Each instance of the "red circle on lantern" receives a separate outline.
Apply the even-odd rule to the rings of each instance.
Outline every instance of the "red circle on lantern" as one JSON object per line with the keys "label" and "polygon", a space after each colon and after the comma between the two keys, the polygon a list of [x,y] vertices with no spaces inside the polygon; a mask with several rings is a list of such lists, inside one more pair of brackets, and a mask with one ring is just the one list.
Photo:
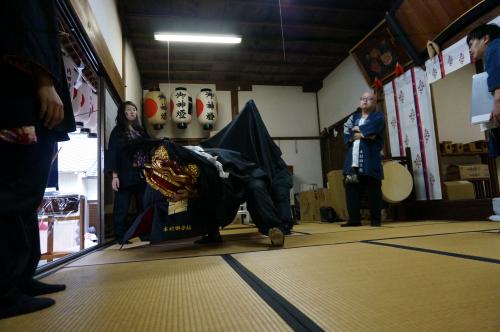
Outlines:
{"label": "red circle on lantern", "polygon": [[145,113],[147,118],[151,118],[152,117],[156,114],[158,110],[158,106],[155,100],[147,98],[145,102]]}
{"label": "red circle on lantern", "polygon": [[204,106],[203,102],[199,99],[197,99],[196,102],[197,115],[200,116],[202,114],[204,107]]}

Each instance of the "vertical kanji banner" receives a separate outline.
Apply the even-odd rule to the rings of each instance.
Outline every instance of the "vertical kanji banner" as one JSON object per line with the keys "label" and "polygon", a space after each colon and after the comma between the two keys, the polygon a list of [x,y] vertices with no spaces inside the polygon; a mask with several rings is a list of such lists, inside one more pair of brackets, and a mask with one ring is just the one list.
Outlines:
{"label": "vertical kanji banner", "polygon": [[419,200],[426,200],[428,196],[426,183],[424,175],[424,164],[422,158],[420,143],[416,109],[414,99],[414,93],[412,75],[411,70],[407,70],[403,75],[395,79],[395,90],[397,97],[397,106],[399,110],[401,127],[401,131],[404,148],[409,147],[411,151],[414,181],[416,197]]}
{"label": "vertical kanji banner", "polygon": [[442,78],[441,67],[440,57],[437,55],[432,58],[428,59],[425,63],[427,82],[430,84]]}
{"label": "vertical kanji banner", "polygon": [[398,157],[404,155],[404,151],[401,151],[402,145],[400,126],[399,120],[399,116],[396,109],[395,96],[392,81],[384,86],[384,92],[386,111],[386,116],[389,141],[391,156]]}
{"label": "vertical kanji banner", "polygon": [[414,86],[415,103],[416,107],[422,158],[424,169],[424,175],[427,186],[427,190],[428,200],[442,199],[441,184],[437,151],[436,133],[435,130],[430,86],[426,79],[427,76],[425,71],[415,66],[412,71]]}
{"label": "vertical kanji banner", "polygon": [[442,199],[441,184],[437,151],[436,137],[430,87],[427,80],[427,72],[419,68],[413,68],[384,86],[390,149],[393,156],[404,155],[404,148],[409,147],[411,151],[416,200],[425,200]]}

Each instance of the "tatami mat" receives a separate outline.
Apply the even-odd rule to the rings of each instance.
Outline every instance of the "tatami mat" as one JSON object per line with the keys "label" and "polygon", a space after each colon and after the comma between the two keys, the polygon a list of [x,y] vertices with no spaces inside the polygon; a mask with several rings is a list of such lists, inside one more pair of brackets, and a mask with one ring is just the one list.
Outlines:
{"label": "tatami mat", "polygon": [[500,331],[500,264],[487,263],[360,243],[353,243],[337,246],[325,246],[232,255],[244,266],[327,331],[491,331]]}
{"label": "tatami mat", "polygon": [[427,249],[473,256],[477,256],[491,258],[500,260],[500,233],[473,232],[475,233],[464,233],[412,238],[407,238],[390,240],[376,241],[377,242],[393,244],[413,247]]}
{"label": "tatami mat", "polygon": [[[217,255],[258,251],[264,251],[275,250],[269,246],[269,239],[265,236],[258,234],[254,230],[247,234],[248,229],[242,229],[240,233],[223,235],[224,242],[216,245],[193,245],[193,238],[175,242],[167,242],[156,245],[148,245],[122,250],[100,250],[84,257],[70,264],[70,267],[100,264],[117,263],[185,257]],[[287,236],[284,248],[291,248],[355,242],[366,240],[395,238],[395,237],[418,236],[445,233],[467,232],[492,229],[494,225],[490,222],[424,223],[406,227],[403,222],[399,227],[386,227],[376,228],[367,226],[352,228],[341,228],[339,224],[307,224],[307,230],[314,232],[315,226],[319,232],[309,235]],[[297,231],[303,231],[303,225],[297,225]]]}
{"label": "tatami mat", "polygon": [[[345,231],[349,231],[354,228],[340,228],[341,224],[345,223],[345,220],[340,222],[330,223],[321,223],[317,222],[313,223],[304,223],[294,226],[294,230],[298,231],[312,234],[336,232]],[[405,227],[420,226],[434,224],[439,224],[448,223],[450,222],[441,220],[439,221],[424,221],[402,222],[384,222],[382,227]],[[368,221],[363,221],[363,226],[356,229],[372,229]]]}
{"label": "tatami mat", "polygon": [[482,232],[491,233],[500,233],[500,223],[497,223],[493,226],[495,226],[498,228],[494,230],[486,230]]}
{"label": "tatami mat", "polygon": [[68,290],[49,296],[56,300],[56,305],[45,310],[0,321],[0,331],[170,331],[290,331],[289,327],[220,257],[202,257],[197,258],[100,266],[90,266],[83,268],[63,269],[43,280],[52,283],[65,283]]}

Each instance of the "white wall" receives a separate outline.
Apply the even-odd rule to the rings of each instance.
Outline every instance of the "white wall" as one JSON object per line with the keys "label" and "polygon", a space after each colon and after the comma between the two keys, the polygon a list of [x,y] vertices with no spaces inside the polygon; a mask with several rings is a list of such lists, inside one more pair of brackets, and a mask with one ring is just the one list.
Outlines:
{"label": "white wall", "polygon": [[[123,37],[117,7],[116,0],[88,0],[89,4],[96,19],[99,28],[113,59],[116,67],[121,76],[126,78],[124,82],[125,88],[125,99],[130,100],[137,104],[139,113],[142,113],[142,90],[139,72],[131,44],[128,41],[125,46],[125,75],[123,75]],[[106,106],[105,110],[106,116],[106,139],[108,138],[111,131],[115,124],[116,108],[112,99],[109,95],[106,95]]]}
{"label": "white wall", "polygon": [[306,93],[302,92],[302,87],[296,86],[291,87],[283,86],[266,86],[254,85],[251,91],[240,91],[238,95],[239,109],[241,110],[249,99],[253,99],[271,136],[319,136],[316,99],[315,93]]}
{"label": "white wall", "polygon": [[[210,131],[204,130],[198,120],[196,114],[196,99],[202,88],[209,88],[213,90],[217,98],[218,117],[213,130],[219,130],[229,123],[232,119],[231,110],[231,97],[229,91],[219,91],[215,90],[215,84],[192,84],[172,83],[169,88],[168,83],[159,84],[160,91],[164,93],[167,97],[168,113],[168,119],[166,124],[162,130],[154,130],[151,126],[146,123],[144,124],[149,134],[153,137],[160,138],[164,137],[173,138],[206,138],[210,136]],[[170,94],[174,91],[176,87],[185,87],[192,98],[193,102],[192,120],[186,129],[178,129],[172,120],[170,112]],[[143,93],[144,97],[148,91],[144,89]]]}
{"label": "white wall", "polygon": [[370,90],[370,88],[365,80],[352,56],[350,56],[345,60],[331,73],[323,80],[323,87],[318,93],[318,101],[320,117],[320,128],[328,127],[355,111],[359,104],[359,98],[363,92]]}
{"label": "white wall", "polygon": [[116,0],[88,0],[89,4],[96,19],[98,26],[110,52],[119,73],[122,75],[122,32],[120,24],[118,12],[116,4]]}
{"label": "white wall", "polygon": [[139,118],[141,118],[142,110],[142,89],[140,75],[135,56],[130,42],[127,41],[125,51],[125,70],[126,72],[124,86],[125,84],[125,99],[134,102],[138,108]]}
{"label": "white wall", "polygon": [[320,145],[319,140],[275,140],[276,144],[282,149],[282,157],[286,164],[294,166],[294,173],[293,180],[295,193],[300,192],[301,184],[316,184],[318,188],[323,187],[321,159]]}
{"label": "white wall", "polygon": [[431,84],[435,112],[439,139],[441,141],[452,141],[455,143],[468,143],[473,141],[485,139],[484,133],[480,132],[479,127],[471,125],[470,120],[471,97],[472,89],[472,76],[475,72],[474,65],[470,64],[450,74],[444,78]]}

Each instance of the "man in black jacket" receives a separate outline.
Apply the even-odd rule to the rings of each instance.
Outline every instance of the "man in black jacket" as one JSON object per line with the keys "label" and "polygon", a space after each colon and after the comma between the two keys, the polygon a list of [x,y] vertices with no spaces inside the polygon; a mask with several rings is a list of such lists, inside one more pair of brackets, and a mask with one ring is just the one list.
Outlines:
{"label": "man in black jacket", "polygon": [[69,139],[67,133],[76,130],[69,93],[66,85],[58,35],[55,11],[55,2],[51,0],[3,0],[0,5],[0,32],[2,39],[0,46],[0,67],[2,74],[2,79],[6,84],[0,91],[0,98],[2,102],[2,119],[0,125],[0,151],[2,158],[0,165],[0,225],[4,236],[0,242],[0,318],[10,317],[39,310],[54,304],[52,299],[35,296],[51,293],[65,289],[65,285],[49,285],[38,281],[33,278],[40,256],[40,244],[37,213],[37,209],[43,197],[56,142]]}

